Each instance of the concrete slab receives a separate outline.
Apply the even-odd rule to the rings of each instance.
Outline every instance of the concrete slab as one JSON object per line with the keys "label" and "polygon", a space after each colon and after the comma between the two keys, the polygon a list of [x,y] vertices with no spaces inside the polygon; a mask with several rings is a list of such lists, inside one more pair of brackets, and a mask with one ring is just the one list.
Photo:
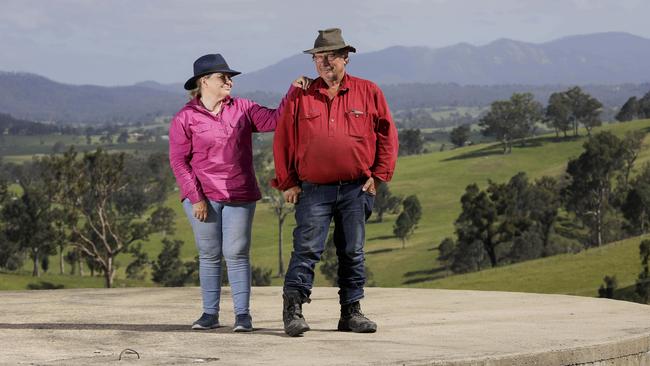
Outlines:
{"label": "concrete slab", "polygon": [[[281,319],[281,288],[263,287],[253,289],[252,313],[256,330],[252,333],[232,333],[233,315],[229,289],[225,287],[222,299],[221,328],[209,331],[192,331],[189,324],[201,314],[199,288],[152,288],[96,289],[0,292],[0,364],[74,365],[110,364],[117,365],[162,365],[185,364],[242,365],[519,365],[650,365],[650,307],[626,302],[570,296],[496,292],[369,288],[362,306],[365,313],[379,324],[376,334],[357,334],[336,332],[339,306],[336,288],[316,288],[311,303],[304,306],[304,313],[313,330],[298,339],[284,336]],[[130,348],[139,354],[124,352],[119,362],[120,352]]]}

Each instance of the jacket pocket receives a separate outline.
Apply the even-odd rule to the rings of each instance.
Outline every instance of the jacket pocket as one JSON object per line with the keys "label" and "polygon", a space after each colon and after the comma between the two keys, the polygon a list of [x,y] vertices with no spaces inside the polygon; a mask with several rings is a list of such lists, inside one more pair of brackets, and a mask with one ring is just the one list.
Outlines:
{"label": "jacket pocket", "polygon": [[192,128],[193,136],[192,140],[193,146],[193,150],[198,152],[207,150],[212,147],[215,143],[217,138],[216,133],[216,127],[208,123],[204,123],[196,125]]}

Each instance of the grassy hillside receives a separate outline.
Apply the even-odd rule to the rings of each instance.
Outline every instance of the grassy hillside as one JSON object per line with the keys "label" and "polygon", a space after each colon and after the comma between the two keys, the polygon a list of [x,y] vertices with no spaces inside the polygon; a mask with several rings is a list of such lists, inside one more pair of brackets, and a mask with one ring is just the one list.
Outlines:
{"label": "grassy hillside", "polygon": [[449,289],[472,289],[526,292],[568,294],[586,296],[597,296],[597,290],[602,283],[605,275],[616,276],[620,289],[634,285],[641,268],[639,254],[639,245],[640,241],[649,237],[638,237],[614,243],[598,248],[591,249],[575,254],[565,254],[467,274],[452,276],[416,285],[416,287],[429,287]]}
{"label": "grassy hillside", "polygon": [[[453,234],[453,223],[460,211],[459,199],[468,184],[475,183],[484,188],[489,179],[498,182],[506,181],[517,172],[524,171],[532,179],[545,175],[557,176],[563,172],[568,159],[580,155],[586,136],[567,140],[555,139],[552,135],[532,139],[525,147],[515,146],[511,155],[502,155],[499,144],[484,144],[447,151],[400,158],[391,187],[393,193],[403,195],[416,194],[422,203],[423,216],[418,228],[405,249],[401,249],[401,242],[391,234],[395,216],[387,215],[383,223],[370,222],[367,226],[367,262],[377,285],[387,287],[403,286],[515,290],[520,291],[573,293],[592,296],[604,274],[616,274],[611,270],[599,273],[598,266],[592,263],[593,273],[575,272],[576,278],[558,278],[544,286],[528,281],[515,281],[514,279],[530,278],[544,271],[542,263],[553,262],[553,271],[561,273],[560,266],[572,266],[573,260],[579,256],[591,256],[599,251],[593,250],[574,256],[565,256],[524,263],[469,275],[438,279],[443,274],[439,267],[436,247],[443,238]],[[272,269],[274,276],[277,271],[277,221],[267,205],[259,202],[254,222],[252,252],[253,265]],[[177,212],[177,233],[173,236],[186,242],[181,254],[185,260],[192,260],[196,253],[190,228],[177,197],[174,193],[166,203]],[[601,264],[603,269],[631,268],[627,278],[638,272],[638,259],[632,255],[622,255],[616,266],[595,260],[618,252],[608,252],[614,246],[600,249],[607,254],[600,257],[589,257]],[[593,131],[609,130],[622,137],[626,131],[638,129],[650,130],[650,119],[606,126]],[[286,267],[291,249],[291,233],[294,226],[293,217],[285,222],[284,237],[284,258]],[[160,236],[153,236],[144,247],[154,259],[161,247]],[[649,137],[637,162],[637,167],[650,160]],[[119,276],[123,278],[123,271],[131,258],[123,257],[118,260],[120,265]],[[316,285],[326,285],[318,270]],[[526,269],[535,265],[540,267],[526,275]],[[283,278],[273,278],[273,285],[280,285]],[[621,246],[634,246],[633,241],[625,241]],[[5,279],[0,276],[0,289]],[[54,257],[51,266],[56,271]]]}
{"label": "grassy hillside", "polygon": [[[567,142],[546,136],[534,139],[528,147],[515,147],[511,155],[501,155],[499,144],[473,146],[439,153],[401,158],[398,162],[397,170],[391,188],[394,192],[405,195],[416,193],[422,204],[424,213],[418,228],[406,249],[401,250],[398,241],[392,237],[380,237],[390,235],[390,226],[374,224],[369,225],[370,230],[377,229],[383,234],[369,236],[368,252],[379,252],[367,256],[371,268],[382,268],[384,271],[375,271],[375,279],[383,286],[402,286],[407,281],[411,282],[422,274],[435,273],[437,252],[432,250],[445,237],[453,234],[453,223],[460,211],[459,199],[468,184],[475,182],[485,188],[489,179],[498,182],[504,182],[519,171],[524,171],[532,178],[548,175],[557,176],[564,171],[568,159],[579,155],[586,137]],[[621,137],[629,130],[650,129],[650,119],[628,123],[605,126],[595,131],[610,130]],[[650,160],[649,137],[637,162],[637,167]],[[434,287],[434,283],[424,282],[419,286]]]}

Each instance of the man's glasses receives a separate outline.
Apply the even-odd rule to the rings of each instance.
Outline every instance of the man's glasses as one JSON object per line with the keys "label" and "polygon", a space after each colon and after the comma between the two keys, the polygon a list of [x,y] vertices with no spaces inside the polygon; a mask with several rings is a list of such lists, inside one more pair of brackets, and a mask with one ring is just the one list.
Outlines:
{"label": "man's glasses", "polygon": [[326,58],[328,62],[333,62],[336,58],[343,57],[343,55],[335,53],[327,53],[329,54],[314,55],[312,56],[312,60],[316,63],[323,63]]}

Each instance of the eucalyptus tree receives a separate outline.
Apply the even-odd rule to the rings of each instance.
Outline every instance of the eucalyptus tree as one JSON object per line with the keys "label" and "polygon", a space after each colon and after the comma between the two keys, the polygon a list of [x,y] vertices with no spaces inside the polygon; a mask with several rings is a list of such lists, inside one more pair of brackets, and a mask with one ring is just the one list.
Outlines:
{"label": "eucalyptus tree", "polygon": [[479,125],[483,128],[482,133],[486,136],[493,136],[503,144],[503,154],[512,153],[512,142],[518,139],[523,140],[533,134],[536,123],[542,119],[542,107],[540,103],[534,100],[534,96],[530,93],[514,93],[509,100],[493,102],[488,113],[480,119]]}
{"label": "eucalyptus tree", "polygon": [[166,183],[155,175],[146,161],[123,153],[111,154],[100,149],[86,153],[81,157],[72,149],[60,156],[51,156],[44,159],[46,168],[43,175],[44,181],[55,190],[54,201],[65,209],[69,242],[94,261],[104,274],[106,287],[112,287],[115,274],[115,257],[121,253],[128,252],[133,244],[148,239],[150,234],[168,229],[171,223],[170,209],[162,206],[167,193],[172,187],[160,187]]}
{"label": "eucalyptus tree", "polygon": [[605,242],[603,236],[606,217],[611,210],[610,197],[612,193],[613,181],[615,177],[623,171],[625,164],[625,155],[626,151],[621,140],[610,132],[602,132],[595,135],[584,144],[584,152],[577,158],[569,161],[566,171],[571,180],[570,184],[563,191],[564,198],[568,210],[573,212],[589,227],[593,245],[600,246]]}

